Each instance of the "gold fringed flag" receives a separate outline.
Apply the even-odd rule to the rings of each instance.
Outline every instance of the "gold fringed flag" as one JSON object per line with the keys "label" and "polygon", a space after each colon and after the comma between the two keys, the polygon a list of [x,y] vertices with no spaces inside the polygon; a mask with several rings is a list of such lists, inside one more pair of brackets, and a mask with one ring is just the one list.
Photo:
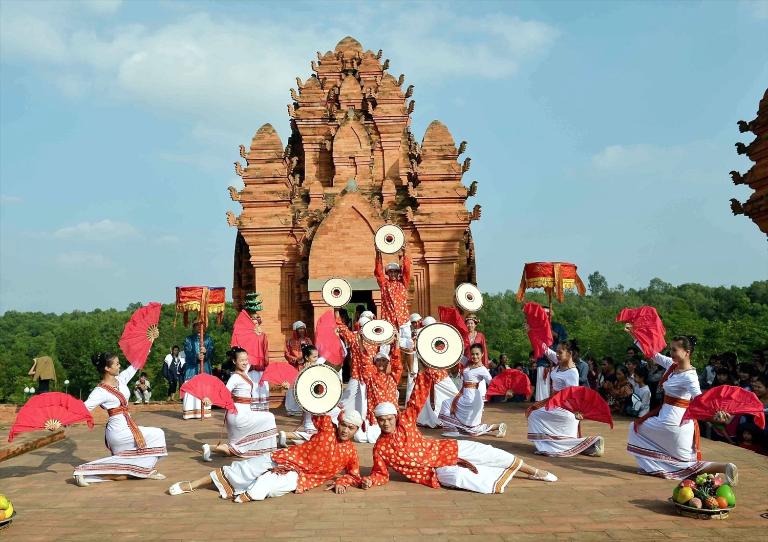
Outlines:
{"label": "gold fringed flag", "polygon": [[204,327],[208,328],[208,314],[215,314],[217,323],[221,324],[223,317],[225,306],[225,287],[212,287],[189,286],[185,287],[176,287],[176,313],[182,313],[185,327],[189,325],[189,312],[198,312],[198,320],[202,323]]}
{"label": "gold fringed flag", "polygon": [[564,301],[564,290],[575,288],[581,296],[586,295],[586,288],[577,273],[577,268],[575,264],[564,262],[534,262],[525,264],[523,273],[517,295],[518,302],[523,300],[526,288],[543,288],[551,302],[553,292],[559,303]]}

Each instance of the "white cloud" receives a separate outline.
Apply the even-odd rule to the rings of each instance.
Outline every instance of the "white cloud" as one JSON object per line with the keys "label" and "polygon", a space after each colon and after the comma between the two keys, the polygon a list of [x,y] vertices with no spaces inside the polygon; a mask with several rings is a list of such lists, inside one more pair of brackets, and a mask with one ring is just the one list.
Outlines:
{"label": "white cloud", "polygon": [[154,239],[156,244],[176,244],[180,242],[180,238],[175,235],[162,235]]}
{"label": "white cloud", "polygon": [[102,241],[134,237],[139,236],[139,231],[130,224],[107,219],[97,222],[83,222],[73,226],[64,227],[57,230],[53,233],[55,238],[63,239],[93,241]]}
{"label": "white cloud", "polygon": [[746,7],[749,12],[755,19],[762,20],[768,20],[768,0],[747,0],[740,3]]}
{"label": "white cloud", "polygon": [[0,195],[0,203],[20,203],[24,200],[20,197],[16,196],[4,195]]}
{"label": "white cloud", "polygon": [[75,270],[100,269],[112,269],[115,265],[110,259],[103,255],[97,253],[85,252],[67,252],[58,255],[56,261],[59,266],[66,269]]}

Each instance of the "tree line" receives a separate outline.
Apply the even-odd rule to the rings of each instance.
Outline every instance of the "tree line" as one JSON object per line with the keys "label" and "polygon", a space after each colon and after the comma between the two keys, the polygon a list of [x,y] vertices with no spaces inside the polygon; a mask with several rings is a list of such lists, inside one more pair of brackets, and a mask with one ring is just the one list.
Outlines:
{"label": "tree line", "polygon": [[[554,320],[564,325],[570,338],[578,338],[583,355],[611,356],[620,361],[631,340],[614,318],[623,307],[655,306],[664,321],[669,337],[677,334],[696,335],[699,340],[694,359],[697,366],[703,366],[711,354],[734,351],[741,360],[749,361],[752,351],[768,347],[768,281],[759,281],[745,287],[712,287],[695,284],[672,285],[655,277],[645,289],[626,289],[620,285],[611,288],[603,276],[596,272],[588,278],[589,294],[583,297],[568,292],[563,303],[554,302]],[[0,402],[22,403],[25,399],[24,387],[33,385],[27,374],[34,357],[50,355],[55,361],[58,378],[58,390],[64,390],[64,380],[69,379],[68,392],[84,399],[99,380],[90,360],[92,354],[101,351],[119,352],[118,341],[125,324],[140,303],[135,303],[122,310],[75,311],[61,314],[9,311],[0,317]],[[514,292],[509,290],[503,293],[487,294],[480,315],[480,330],[486,334],[491,358],[506,352],[513,364],[528,358],[530,346],[524,327],[524,317]],[[183,326],[180,315],[174,327],[175,309],[173,304],[163,305],[160,322],[160,336],[155,342],[145,369],[153,385],[155,398],[165,398],[166,385],[162,377],[162,361],[173,345],[183,346],[183,340],[191,331]],[[232,304],[227,304],[222,325],[212,323],[209,329],[215,344],[214,365],[224,363],[236,314]],[[526,300],[546,303],[544,294],[535,291],[526,293]]]}

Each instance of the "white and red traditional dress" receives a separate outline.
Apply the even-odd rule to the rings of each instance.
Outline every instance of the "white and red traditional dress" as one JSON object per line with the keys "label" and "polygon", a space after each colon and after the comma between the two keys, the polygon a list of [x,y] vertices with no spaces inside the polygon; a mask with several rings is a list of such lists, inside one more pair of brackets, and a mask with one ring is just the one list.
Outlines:
{"label": "white and red traditional dress", "polygon": [[398,386],[403,369],[400,357],[400,351],[396,344],[392,345],[390,361],[390,373],[381,373],[371,360],[364,363],[360,371],[360,377],[365,389],[365,407],[366,415],[363,425],[353,437],[356,442],[362,442],[375,443],[381,432],[374,415],[374,410],[378,404],[383,402],[398,403]]}
{"label": "white and red traditional dress", "polygon": [[235,462],[231,465],[212,471],[210,475],[222,498],[231,499],[237,502],[245,502],[280,496],[290,492],[301,493],[331,480],[342,471],[346,471],[345,475],[336,480],[337,485],[360,486],[359,462],[355,446],[351,441],[339,442],[331,416],[315,416],[313,422],[319,431],[309,441],[303,444],[246,460]]}
{"label": "white and red traditional dress", "polygon": [[254,383],[258,383],[269,364],[269,347],[267,334],[263,332],[259,333],[255,333],[254,343],[252,348],[253,352],[249,351],[249,358],[250,366],[248,376]]}
{"label": "white and red traditional dress", "polygon": [[90,410],[100,407],[106,410],[109,416],[105,431],[105,443],[112,456],[85,463],[75,468],[74,475],[84,476],[85,481],[90,483],[108,481],[99,475],[127,475],[138,478],[147,478],[152,473],[159,458],[167,455],[164,432],[161,428],[137,426],[128,411],[128,403],[130,392],[127,384],[138,370],[130,365],[117,376],[118,386],[114,387],[101,383],[93,390],[85,402],[86,407]]}
{"label": "white and red traditional dress", "polygon": [[481,344],[483,351],[482,362],[485,367],[489,367],[489,360],[485,334],[476,330],[475,332],[467,334],[465,338],[465,350],[464,354],[469,360],[471,346],[475,344]]}
{"label": "white and red traditional dress", "polygon": [[667,370],[660,382],[664,392],[664,403],[630,425],[628,440],[627,451],[634,456],[642,473],[669,479],[684,479],[707,468],[711,464],[701,460],[698,425],[695,420],[688,420],[681,424],[682,418],[692,399],[701,394],[698,377],[695,368],[677,372],[677,366],[672,359],[657,353],[653,357],[655,362]]}
{"label": "white and red traditional dress", "polygon": [[[465,366],[462,373],[462,388],[451,401],[444,401],[441,406],[439,418],[444,428],[449,429],[473,436],[480,436],[491,431],[491,425],[482,423],[482,418],[484,410],[484,402],[487,386],[493,378],[486,367],[482,365],[474,368]],[[467,365],[467,358],[462,358],[462,365]]]}
{"label": "white and red traditional dress", "polygon": [[523,464],[522,460],[505,451],[473,441],[458,441],[451,439],[429,439],[424,437],[416,426],[416,420],[429,394],[429,390],[441,376],[438,371],[426,369],[417,376],[407,407],[398,417],[395,433],[381,435],[374,446],[373,455],[373,467],[370,475],[371,485],[385,485],[389,480],[388,468],[392,468],[413,482],[434,488],[453,487],[483,493],[501,493]]}
{"label": "white and red traditional dress", "polygon": [[[285,359],[294,367],[299,371],[303,368],[304,364],[302,350],[303,346],[312,344],[310,339],[306,336],[300,338],[297,331],[293,331],[292,337],[286,341],[285,352]],[[298,416],[302,415],[303,411],[296,401],[292,387],[289,387],[285,396],[285,407],[289,416]]]}
{"label": "white and red traditional dress", "polygon": [[277,447],[277,431],[274,414],[261,410],[259,387],[247,376],[236,372],[231,375],[226,385],[230,391],[236,408],[236,413],[227,412],[225,420],[228,436],[228,448],[232,455],[245,458],[253,457],[274,451]]}
{"label": "white and red traditional dress", "polygon": [[[546,399],[537,402],[528,409],[528,433],[527,438],[534,444],[537,454],[559,457],[569,457],[584,453],[592,453],[600,440],[600,436],[581,437],[579,421],[574,413],[560,407],[549,410],[545,407]],[[550,371],[551,389],[553,394],[566,388],[579,385],[578,371],[575,367],[563,370],[556,366]],[[548,348],[545,353],[546,358],[553,364],[557,363],[557,355],[552,349]]]}
{"label": "white and red traditional dress", "polygon": [[411,259],[406,255],[403,259],[400,279],[390,279],[385,272],[382,259],[381,253],[377,252],[374,271],[381,293],[381,318],[388,321],[397,328],[408,328],[402,332],[407,333],[410,329],[410,319],[408,293],[411,275]]}

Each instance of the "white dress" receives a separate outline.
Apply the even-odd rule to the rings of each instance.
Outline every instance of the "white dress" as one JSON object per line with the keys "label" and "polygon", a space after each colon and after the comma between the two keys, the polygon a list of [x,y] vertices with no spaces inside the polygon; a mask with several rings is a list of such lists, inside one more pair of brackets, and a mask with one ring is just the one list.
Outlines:
{"label": "white dress", "polygon": [[[634,424],[630,424],[627,451],[634,456],[642,473],[669,479],[684,479],[707,468],[711,463],[699,460],[694,446],[694,421],[688,420],[681,425],[681,421],[686,409],[664,403],[657,416],[646,419],[635,432]],[[672,397],[688,401],[701,394],[697,372],[693,368],[682,372],[674,372],[662,385],[666,397]],[[667,370],[673,363],[673,359],[656,353],[653,360]]]}
{"label": "white dress", "polygon": [[[434,385],[431,395],[433,402],[428,398],[418,416],[416,425],[434,428],[442,427],[442,423],[439,418],[439,414],[443,404],[447,401],[451,401],[459,392],[456,385],[449,375]],[[415,382],[415,376],[418,372],[418,355],[414,353],[413,365],[408,374],[408,378],[406,392],[406,403],[408,402]]]}
{"label": "white dress", "polygon": [[[487,387],[492,378],[487,368],[482,366],[475,368],[466,367],[463,372],[463,383],[461,392],[451,400],[444,401],[441,406],[439,418],[445,428],[478,437],[491,431],[491,426],[481,422],[484,408],[484,399]],[[463,359],[462,363],[467,364]]]}
{"label": "white dress", "polygon": [[130,365],[117,376],[118,388],[97,386],[85,401],[86,407],[90,410],[99,407],[108,410],[122,407],[126,411],[111,415],[108,419],[105,431],[105,443],[113,455],[83,464],[75,468],[74,475],[82,475],[89,483],[110,481],[99,476],[108,474],[127,475],[137,478],[147,478],[152,473],[159,458],[167,455],[164,432],[161,428],[137,426],[145,442],[145,447],[139,448],[127,420],[127,408],[130,392],[127,384],[138,370]]}
{"label": "white dress", "polygon": [[260,389],[249,378],[238,373],[232,373],[226,385],[230,391],[235,402],[236,413],[227,412],[225,419],[228,436],[228,448],[232,455],[239,457],[248,458],[272,452],[277,449],[277,431],[274,414],[259,410]]}
{"label": "white dress", "polygon": [[[528,431],[527,438],[534,444],[537,454],[559,457],[569,457],[587,452],[591,452],[600,437],[579,437],[579,421],[572,412],[559,407],[549,410],[543,406],[531,412],[528,418]],[[549,374],[552,384],[552,389],[555,393],[566,388],[579,385],[579,379],[578,370],[574,367],[563,371],[558,368],[553,368]],[[552,364],[557,363],[557,357],[553,350],[547,348],[546,355]]]}

